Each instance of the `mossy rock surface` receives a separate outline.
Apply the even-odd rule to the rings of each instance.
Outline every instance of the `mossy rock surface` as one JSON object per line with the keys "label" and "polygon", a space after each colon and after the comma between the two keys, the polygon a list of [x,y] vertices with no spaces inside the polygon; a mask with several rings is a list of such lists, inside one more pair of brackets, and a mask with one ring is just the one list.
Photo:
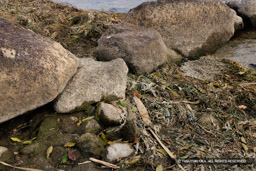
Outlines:
{"label": "mossy rock surface", "polygon": [[44,139],[48,136],[52,134],[56,134],[58,129],[58,118],[55,114],[54,116],[50,116],[45,119],[44,119],[39,128],[38,135],[37,134],[37,139]]}
{"label": "mossy rock surface", "polygon": [[100,157],[104,149],[104,141],[99,138],[99,137],[95,135],[90,133],[85,133],[87,134],[83,134],[78,140],[78,141],[77,145],[81,152],[83,156],[88,156],[86,157],[93,156],[97,158]]}

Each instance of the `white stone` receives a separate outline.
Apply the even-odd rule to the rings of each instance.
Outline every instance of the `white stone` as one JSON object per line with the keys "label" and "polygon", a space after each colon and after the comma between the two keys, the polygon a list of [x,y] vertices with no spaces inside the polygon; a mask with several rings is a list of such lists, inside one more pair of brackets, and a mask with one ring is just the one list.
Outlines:
{"label": "white stone", "polygon": [[107,149],[107,160],[110,162],[114,161],[127,157],[133,153],[135,151],[128,145],[130,144],[124,143],[117,143],[110,145]]}

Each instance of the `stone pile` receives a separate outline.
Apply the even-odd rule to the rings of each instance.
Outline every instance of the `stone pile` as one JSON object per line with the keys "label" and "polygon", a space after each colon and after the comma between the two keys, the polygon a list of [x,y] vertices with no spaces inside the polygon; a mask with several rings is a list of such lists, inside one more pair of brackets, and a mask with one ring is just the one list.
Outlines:
{"label": "stone pile", "polygon": [[[116,101],[125,99],[127,76],[128,70],[135,74],[142,74],[152,72],[161,66],[169,62],[179,62],[183,59],[193,59],[212,53],[231,39],[236,29],[240,29],[244,26],[242,20],[234,10],[218,0],[160,0],[151,2],[146,2],[131,10],[127,15],[124,23],[111,26],[98,41],[98,46],[95,54],[98,61],[93,58],[78,59],[73,54],[66,50],[58,43],[15,25],[5,19],[0,18],[0,123],[4,122],[53,101],[55,111],[59,113],[67,113],[78,112],[76,117],[70,117],[66,115],[50,117],[43,120],[38,130],[36,142],[22,149],[22,154],[40,155],[51,145],[55,147],[52,153],[53,157],[58,158],[65,152],[64,145],[68,142],[75,142],[76,145],[72,152],[77,154],[76,156],[104,158],[108,161],[113,162],[130,155],[135,151],[128,143],[119,143],[123,139],[133,143],[139,134],[136,122],[136,116],[128,106],[124,107],[116,106]],[[209,56],[205,56],[200,61],[185,63],[181,69],[197,76],[198,79],[212,79],[212,75],[201,75],[201,70],[196,67],[201,64],[209,68],[211,73],[221,72],[222,64]],[[224,2],[238,11],[238,13],[249,18],[252,24],[255,25],[255,1],[248,1],[250,5],[227,0]],[[46,163],[44,169],[51,169],[59,163],[51,163],[45,159],[37,162]],[[104,135],[111,141],[121,140],[108,146],[104,140]],[[4,147],[0,147],[0,156],[8,151]],[[90,118],[83,118],[85,112]],[[121,150],[120,154],[117,149]]]}

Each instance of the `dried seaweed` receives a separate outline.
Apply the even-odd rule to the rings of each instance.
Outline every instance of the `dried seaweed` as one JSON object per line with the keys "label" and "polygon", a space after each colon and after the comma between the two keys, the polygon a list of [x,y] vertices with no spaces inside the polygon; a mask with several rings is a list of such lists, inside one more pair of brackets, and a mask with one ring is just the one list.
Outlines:
{"label": "dried seaweed", "polygon": [[[133,97],[135,90],[141,99],[147,110],[155,131],[164,144],[170,151],[174,152],[178,159],[184,159],[195,158],[199,159],[208,158],[256,158],[256,83],[256,72],[242,67],[238,64],[228,60],[224,60],[226,68],[222,73],[215,77],[214,81],[202,81],[186,76],[180,71],[179,66],[172,64],[167,64],[159,69],[152,73],[139,76],[128,74],[127,98],[131,106],[132,111],[137,115],[137,125],[141,133],[139,142],[135,143],[136,149],[136,155],[142,155],[132,165],[128,165],[121,161],[120,163],[121,167],[134,169],[143,167],[146,170],[154,170],[161,164],[165,170],[179,170],[163,153],[156,140],[146,131],[144,123],[140,118]],[[121,22],[123,15],[100,12],[90,12],[79,10],[75,8],[54,3],[48,0],[0,0],[0,17],[5,17],[20,25],[35,32],[53,39],[59,42],[66,48],[79,57],[91,56],[97,44],[97,40],[108,27],[109,25]],[[248,163],[246,164],[234,164],[230,165],[218,164],[191,164],[183,165],[186,170],[251,170],[255,169],[255,163]]]}

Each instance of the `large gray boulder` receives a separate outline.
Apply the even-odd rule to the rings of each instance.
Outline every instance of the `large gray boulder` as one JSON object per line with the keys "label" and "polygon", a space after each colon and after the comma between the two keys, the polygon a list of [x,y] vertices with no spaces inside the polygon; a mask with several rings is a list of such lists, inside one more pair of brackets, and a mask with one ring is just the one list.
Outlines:
{"label": "large gray boulder", "polygon": [[225,3],[231,8],[235,10],[243,17],[249,19],[253,26],[256,27],[256,1],[254,0],[221,0]]}
{"label": "large gray boulder", "polygon": [[103,100],[103,99],[107,101],[112,101],[125,98],[126,83],[127,79],[128,68],[123,60],[119,58],[109,62],[102,62],[96,61],[91,58],[85,58],[81,60],[81,67],[76,74],[72,79],[64,90],[59,96],[56,101],[54,106],[56,111],[62,113],[67,113],[72,111],[80,107],[84,104],[94,103]]}
{"label": "large gray boulder", "polygon": [[0,18],[0,102],[0,123],[8,120],[29,111],[39,107],[54,100],[65,87],[67,83],[76,72],[79,62],[75,56],[63,48],[60,44],[49,39],[41,36],[33,32],[14,25],[6,19]]}
{"label": "large gray boulder", "polygon": [[146,72],[151,72],[168,61],[176,61],[180,59],[179,55],[177,55],[174,51],[167,48],[160,35],[157,31],[140,27],[134,25],[122,23],[123,24],[114,25],[110,27],[98,41],[97,53],[97,57],[99,60],[108,61],[113,59],[120,58],[124,59],[128,66],[130,70],[128,71],[138,74],[142,74]]}
{"label": "large gray boulder", "polygon": [[139,26],[156,29],[161,35],[164,41],[169,48],[177,51],[186,57],[193,58],[201,56],[213,52],[227,42],[233,35],[235,30],[234,28],[238,21],[238,17],[234,11],[218,0],[157,0],[159,1],[146,2],[131,10],[127,15],[125,21]]}

